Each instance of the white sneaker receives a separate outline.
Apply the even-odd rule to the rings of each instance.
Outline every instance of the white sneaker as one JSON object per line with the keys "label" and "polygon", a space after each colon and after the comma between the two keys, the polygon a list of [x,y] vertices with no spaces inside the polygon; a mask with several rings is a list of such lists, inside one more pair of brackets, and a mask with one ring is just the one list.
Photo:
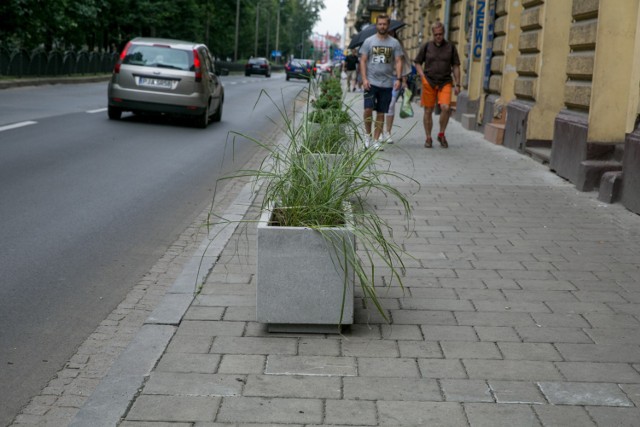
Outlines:
{"label": "white sneaker", "polygon": [[365,135],[364,140],[364,145],[365,149],[369,148],[371,145],[371,137],[369,135]]}
{"label": "white sneaker", "polygon": [[381,140],[376,141],[372,144],[372,148],[379,151],[384,151],[384,146],[383,148],[384,142],[384,141],[380,139]]}
{"label": "white sneaker", "polygon": [[394,143],[392,138],[390,134],[385,132],[382,135],[382,141],[383,141],[388,144],[392,144]]}

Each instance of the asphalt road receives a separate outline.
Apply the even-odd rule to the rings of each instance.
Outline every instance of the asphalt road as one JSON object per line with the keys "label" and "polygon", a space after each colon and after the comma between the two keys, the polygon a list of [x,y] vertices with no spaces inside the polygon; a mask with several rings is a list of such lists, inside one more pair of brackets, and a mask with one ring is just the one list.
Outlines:
{"label": "asphalt road", "polygon": [[212,124],[205,130],[195,128],[185,121],[124,115],[121,121],[108,121],[106,110],[106,83],[42,86],[0,90],[0,397],[0,425],[7,425],[25,404],[44,387],[94,329],[118,304],[178,236],[210,202],[216,179],[242,166],[256,150],[256,145],[246,140],[237,140],[232,156],[228,139],[229,131],[236,131],[256,136],[269,133],[279,116],[272,102],[263,96],[257,101],[263,88],[279,102],[291,105],[291,100],[305,86],[303,82],[285,82],[283,74],[274,74],[272,78],[233,76],[222,77],[226,94],[222,122]]}

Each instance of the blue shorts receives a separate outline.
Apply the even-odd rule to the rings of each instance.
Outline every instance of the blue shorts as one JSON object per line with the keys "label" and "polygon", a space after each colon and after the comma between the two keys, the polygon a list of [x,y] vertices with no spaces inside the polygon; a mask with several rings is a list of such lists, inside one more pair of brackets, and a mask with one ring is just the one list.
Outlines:
{"label": "blue shorts", "polygon": [[387,113],[392,97],[392,92],[393,88],[383,88],[371,85],[369,90],[364,92],[364,109],[372,109],[380,113]]}

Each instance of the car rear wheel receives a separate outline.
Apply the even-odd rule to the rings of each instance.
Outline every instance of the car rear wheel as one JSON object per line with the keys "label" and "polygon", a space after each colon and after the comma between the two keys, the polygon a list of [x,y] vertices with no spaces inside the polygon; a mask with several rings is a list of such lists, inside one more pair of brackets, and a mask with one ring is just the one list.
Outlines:
{"label": "car rear wheel", "polygon": [[218,108],[212,117],[212,121],[215,122],[220,122],[222,117],[223,107],[223,99],[221,99],[219,104]]}
{"label": "car rear wheel", "polygon": [[118,120],[120,119],[122,114],[122,110],[121,109],[116,107],[108,106],[108,115],[109,119],[114,120]]}
{"label": "car rear wheel", "polygon": [[209,105],[207,105],[204,111],[201,115],[197,117],[196,121],[196,125],[200,128],[204,129],[208,126],[209,120]]}

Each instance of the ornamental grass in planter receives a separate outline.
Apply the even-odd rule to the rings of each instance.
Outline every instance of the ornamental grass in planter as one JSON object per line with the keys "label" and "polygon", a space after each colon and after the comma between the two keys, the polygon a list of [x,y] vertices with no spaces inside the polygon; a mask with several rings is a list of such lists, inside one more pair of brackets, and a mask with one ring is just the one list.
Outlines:
{"label": "ornamental grass in planter", "polygon": [[[271,325],[270,330],[298,331],[301,325],[330,326],[334,331],[353,321],[353,283],[361,287],[365,303],[371,304],[388,320],[378,297],[376,277],[380,264],[388,270],[389,277],[384,285],[401,284],[406,269],[403,260],[404,250],[394,241],[392,228],[366,200],[371,194],[383,195],[398,205],[408,222],[411,208],[406,196],[389,182],[415,180],[403,174],[391,170],[388,163],[381,160],[379,151],[372,149],[356,149],[360,134],[348,135],[347,145],[351,147],[345,154],[329,160],[325,157],[311,157],[311,141],[319,135],[307,131],[306,121],[297,125],[282,109],[278,108],[284,122],[283,130],[288,137],[287,144],[274,145],[240,134],[265,150],[266,156],[257,169],[239,171],[234,177],[251,177],[256,184],[261,182],[263,197],[261,208],[262,214],[258,231],[257,308],[257,321]],[[315,265],[315,258],[306,263],[303,259],[305,242],[314,247],[312,258],[326,257],[333,275]],[[339,282],[312,295],[298,291],[310,282],[315,290],[328,281],[330,275]],[[261,228],[267,229],[270,235],[279,231],[279,236],[268,242],[266,252],[261,249]],[[287,241],[287,235],[293,228],[304,229],[314,237],[296,237],[294,242]],[[316,309],[325,308],[331,312],[314,319],[310,317]],[[330,129],[336,125],[321,125],[320,135],[331,134]],[[294,296],[307,297],[305,301],[295,301]],[[331,298],[322,301],[318,295],[327,295]],[[279,252],[294,247],[294,253]],[[292,277],[293,281],[282,286],[288,277]],[[334,140],[345,143],[343,136]],[[282,272],[291,267],[290,272]]]}

